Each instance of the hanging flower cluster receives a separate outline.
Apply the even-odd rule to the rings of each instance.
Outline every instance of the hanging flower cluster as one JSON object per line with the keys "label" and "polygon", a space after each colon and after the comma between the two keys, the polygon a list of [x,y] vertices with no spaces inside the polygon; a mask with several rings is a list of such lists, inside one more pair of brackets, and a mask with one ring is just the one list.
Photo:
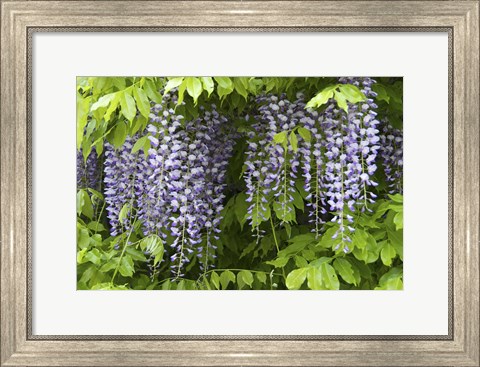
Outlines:
{"label": "hanging flower cluster", "polygon": [[[258,97],[256,101],[258,108],[255,112],[252,130],[247,133],[248,145],[245,164],[246,168],[244,176],[247,188],[247,200],[250,204],[247,217],[258,241],[264,233],[260,228],[260,223],[267,220],[271,216],[269,203],[271,199],[278,217],[288,222],[294,211],[292,194],[296,191],[295,186],[295,181],[298,176],[298,169],[300,165],[300,152],[286,143],[290,135],[301,119],[305,117],[304,104],[290,102],[285,95],[276,96],[272,94]],[[281,137],[283,144],[275,141],[275,137]]]}
{"label": "hanging flower cluster", "polygon": [[100,185],[100,168],[98,162],[98,156],[96,150],[92,150],[85,161],[83,155],[82,151],[81,149],[77,151],[76,160],[76,169],[77,187],[78,189],[85,188],[90,188],[98,190]]}
{"label": "hanging flower cluster", "polygon": [[380,154],[384,171],[388,185],[388,194],[403,194],[403,133],[401,130],[394,128],[385,120],[382,124],[380,139],[381,146],[380,150]]}
{"label": "hanging flower cluster", "polygon": [[350,235],[354,232],[352,215],[358,208],[362,211],[367,210],[369,203],[373,203],[377,196],[368,188],[379,185],[372,178],[377,168],[375,163],[379,146],[379,133],[375,110],[377,106],[373,99],[377,94],[370,89],[374,81],[370,78],[340,78],[340,83],[356,85],[367,98],[364,102],[357,104],[348,104],[348,113],[340,109],[333,103],[328,106],[320,121],[325,138],[324,143],[326,159],[324,177],[324,185],[327,204],[328,209],[335,214],[332,221],[338,223],[338,230],[332,237],[342,239],[337,248],[342,247],[345,253],[349,251],[347,243],[352,241]]}
{"label": "hanging flower cluster", "polygon": [[[371,88],[374,81],[370,78],[340,78],[339,83],[356,85],[367,98],[360,104],[348,104],[348,113],[339,107],[334,99],[330,100],[322,114],[306,109],[302,94],[293,104],[284,95],[278,96],[270,95],[257,98],[258,109],[254,117],[253,129],[248,135],[248,145],[245,176],[249,206],[248,213],[250,223],[258,239],[263,234],[259,224],[270,216],[269,208],[272,201],[277,215],[282,221],[290,221],[289,213],[294,210],[292,195],[295,191],[295,183],[299,176],[299,167],[304,181],[304,189],[308,192],[309,222],[315,227],[311,230],[318,236],[321,232],[327,213],[334,213],[332,221],[338,224],[338,230],[332,237],[341,239],[340,245],[345,252],[349,251],[347,243],[351,241],[350,235],[355,231],[352,225],[354,219],[353,214],[356,210],[368,210],[369,204],[374,202],[376,197],[370,188],[378,185],[372,177],[377,169],[376,162],[380,139],[375,110],[377,106],[374,101],[376,94]],[[308,131],[310,138],[306,139],[297,134],[291,135],[299,125]]]}
{"label": "hanging flower cluster", "polygon": [[[109,220],[111,236],[115,236],[125,232],[130,231],[135,219],[131,214],[133,214],[133,208],[136,203],[136,180],[138,163],[144,160],[142,152],[131,153],[132,148],[138,137],[134,137],[127,137],[126,141],[120,148],[116,149],[110,143],[106,142],[104,146],[105,150],[104,169],[104,193],[106,206],[107,216]],[[122,218],[120,218],[120,214],[123,209]]]}
{"label": "hanging flower cluster", "polygon": [[[335,224],[335,232],[332,238],[339,240],[335,249],[348,253],[354,230],[355,213],[367,211],[376,198],[373,188],[378,185],[375,178],[378,159],[382,161],[390,193],[402,192],[402,169],[403,163],[402,132],[385,123],[379,128],[375,101],[376,93],[372,90],[373,78],[339,78],[337,83],[355,85],[367,98],[359,103],[348,103],[343,110],[334,98],[330,99],[321,113],[307,108],[303,95],[299,93],[293,102],[284,95],[262,95],[255,98],[253,112],[246,117],[252,129],[245,134],[247,147],[243,177],[246,185],[247,219],[258,242],[266,232],[261,227],[263,222],[272,221],[272,209],[282,224],[296,221],[294,201],[301,190],[297,184],[302,183],[306,193],[307,219],[317,238],[325,231],[324,224],[329,220]],[[104,183],[106,209],[112,237],[128,232],[136,222],[144,236],[157,235],[166,243],[172,273],[175,279],[182,277],[187,266],[191,261],[198,261],[201,271],[213,267],[226,188],[225,176],[238,134],[228,119],[219,114],[215,105],[199,107],[199,117],[188,121],[174,110],[177,103],[176,94],[175,90],[164,96],[162,103],[152,105],[149,122],[145,130],[132,137],[128,137],[123,145],[117,149],[105,142]],[[77,183],[93,180],[97,156],[93,151],[91,161],[84,166],[89,168],[79,176],[77,163]],[[142,148],[132,154],[132,147],[141,140]]]}
{"label": "hanging flower cluster", "polygon": [[[213,240],[218,238],[220,216],[223,206],[226,169],[233,151],[234,137],[228,120],[216,111],[216,106],[212,105],[210,111],[200,107],[200,116],[192,121],[184,121],[184,117],[176,113],[172,107],[176,104],[175,94],[164,96],[162,104],[155,104],[151,109],[150,120],[145,132],[132,138],[128,137],[123,146],[115,150],[110,144],[106,144],[105,175],[105,195],[112,237],[129,229],[135,220],[140,220],[144,236],[154,234],[165,240],[170,239],[171,269],[176,278],[183,276],[182,271],[185,265],[196,255],[204,271],[211,265],[215,250]],[[150,148],[145,154],[140,150],[132,154],[133,145],[141,138],[150,142]],[[128,215],[120,221],[119,216],[126,204]]]}

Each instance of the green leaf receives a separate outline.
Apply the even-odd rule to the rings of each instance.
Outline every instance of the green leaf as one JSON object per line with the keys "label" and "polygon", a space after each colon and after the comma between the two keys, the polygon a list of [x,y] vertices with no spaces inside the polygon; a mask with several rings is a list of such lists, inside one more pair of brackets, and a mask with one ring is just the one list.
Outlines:
{"label": "green leaf", "polygon": [[[338,226],[334,226],[330,228],[321,236],[320,240],[317,245],[318,247],[329,248],[334,248],[339,242],[339,240],[335,238],[336,239],[332,238],[338,230]],[[353,235],[352,237],[352,242],[353,240]],[[355,234],[357,231],[356,229]]]}
{"label": "green leaf", "polygon": [[246,200],[247,199],[247,195],[245,193],[241,192],[242,193],[237,194],[235,198],[235,203],[233,208],[234,210],[235,215],[242,229],[245,222],[246,215],[248,210],[249,204]]}
{"label": "green leaf", "polygon": [[321,269],[314,267],[309,267],[307,273],[307,284],[310,289],[315,290],[320,290],[325,289],[323,285]]}
{"label": "green leaf", "polygon": [[305,280],[307,275],[307,272],[309,268],[299,268],[301,269],[296,269],[289,273],[286,279],[286,284],[287,288],[291,290],[294,289],[298,289],[301,287]]}
{"label": "green leaf", "polygon": [[[294,222],[296,218],[295,210],[293,204],[290,202],[282,202],[284,203],[278,202],[274,202],[273,204],[273,208],[276,214],[277,218],[285,222]],[[282,197],[281,195],[280,199],[284,199],[283,195]],[[288,201],[288,196],[287,199]]]}
{"label": "green leaf", "polygon": [[90,243],[90,238],[89,233],[87,229],[81,229],[78,234],[77,240],[77,244],[79,248],[84,249],[86,250],[88,247]]}
{"label": "green leaf", "polygon": [[301,194],[297,191],[289,193],[292,197],[294,206],[303,211],[304,211],[304,203]]}
{"label": "green leaf", "polygon": [[197,102],[198,98],[201,94],[203,90],[202,84],[200,80],[198,78],[192,77],[187,77],[185,80],[187,91],[189,95],[193,98],[195,105]]}
{"label": "green leaf", "polygon": [[112,81],[115,86],[118,90],[122,90],[126,88],[126,78],[124,77],[115,77],[111,79],[113,80]]}
{"label": "green leaf", "polygon": [[129,135],[132,136],[133,136],[139,131],[141,131],[145,129],[148,120],[142,115],[137,115],[135,119],[133,125],[133,126]]}
{"label": "green leaf", "polygon": [[336,273],[334,268],[329,264],[325,262],[320,265],[320,269],[322,276],[322,281],[325,288],[332,290],[338,290],[339,288],[339,281]]}
{"label": "green leaf", "polygon": [[316,256],[314,251],[309,249],[306,249],[301,252],[301,256],[306,260],[308,261],[312,261],[316,259]]}
{"label": "green leaf", "polygon": [[337,91],[335,91],[335,95],[334,97],[337,103],[337,105],[347,113],[348,113],[348,104],[345,96],[341,93]]}
{"label": "green leaf", "polygon": [[390,101],[390,97],[387,93],[385,88],[382,84],[376,83],[372,85],[372,90],[377,93],[377,95],[376,99],[379,100],[383,100],[387,102],[388,104]]}
{"label": "green leaf", "polygon": [[226,77],[214,77],[215,81],[217,82],[219,86],[225,89],[228,89],[234,86],[230,78]]}
{"label": "green leaf", "polygon": [[133,89],[133,93],[138,109],[142,115],[146,118],[149,118],[150,110],[150,104],[147,96],[144,90],[140,88],[137,87]]}
{"label": "green leaf", "polygon": [[164,254],[164,248],[163,243],[160,242],[153,252],[152,251],[152,255],[154,255],[154,266],[155,266],[161,261],[162,261]]}
{"label": "green leaf", "polygon": [[210,280],[211,282],[218,291],[220,288],[220,278],[218,274],[214,271],[212,273],[211,271]]}
{"label": "green leaf", "polygon": [[96,221],[92,221],[88,223],[87,227],[92,230],[97,232],[101,232],[106,230],[106,228],[100,222]]}
{"label": "green leaf", "polygon": [[98,102],[93,103],[90,109],[92,112],[97,110],[100,108],[104,108],[108,107],[111,102],[114,98],[116,93],[111,93],[101,97],[96,101]]}
{"label": "green leaf", "polygon": [[162,102],[162,97],[158,91],[156,87],[154,82],[151,80],[146,80],[144,84],[145,91],[149,99],[157,103],[161,104]]}
{"label": "green leaf", "polygon": [[288,222],[284,222],[283,224],[286,232],[287,234],[288,239],[292,238],[291,237],[292,231],[291,225]]}
{"label": "green leaf", "polygon": [[92,285],[102,281],[103,279],[103,273],[99,272],[96,267],[95,265],[92,265],[86,269],[83,273],[79,281],[80,283],[84,283],[85,285],[88,281]]}
{"label": "green leaf", "polygon": [[87,125],[89,106],[91,98],[84,98],[77,92],[76,109],[76,141],[77,149],[80,149],[83,139],[85,126]]}
{"label": "green leaf", "polygon": [[350,262],[342,258],[338,258],[333,262],[333,266],[338,273],[343,279],[346,282],[350,284],[357,285],[358,285],[354,270]]}
{"label": "green leaf", "polygon": [[115,93],[114,92],[114,97],[111,102],[109,106],[104,115],[104,120],[107,122],[109,122],[112,114],[115,112],[117,108],[120,101],[120,97],[121,93],[119,92]]}
{"label": "green leaf", "polygon": [[298,151],[298,139],[295,133],[292,131],[290,134],[289,141],[290,139],[290,144],[292,148],[293,151],[296,152]]}
{"label": "green leaf", "polygon": [[135,153],[141,149],[144,149],[145,144],[148,140],[148,136],[146,135],[137,140],[133,146],[131,152],[132,154]]}
{"label": "green leaf", "polygon": [[129,94],[124,91],[120,93],[120,99],[121,111],[124,116],[131,122],[132,122],[134,117],[135,117],[137,110],[136,111],[136,106],[134,98]]}
{"label": "green leaf", "polygon": [[403,204],[403,195],[399,194],[394,194],[396,195],[388,195],[391,200],[397,203]]}
{"label": "green leaf", "polygon": [[119,263],[119,257],[117,257],[112,259],[106,263],[100,268],[100,272],[105,273],[106,273],[112,270],[116,269]]}
{"label": "green leaf", "polygon": [[90,219],[92,219],[94,214],[93,207],[90,197],[86,191],[82,189],[78,191],[77,196],[77,213],[82,214],[89,218]]}
{"label": "green leaf", "polygon": [[403,229],[403,211],[400,211],[394,216],[393,221],[396,227],[396,231],[397,230]]}
{"label": "green leaf", "polygon": [[309,101],[306,106],[308,108],[317,108],[328,102],[329,99],[333,97],[334,91],[337,87],[339,85],[335,85],[326,87]]}
{"label": "green leaf", "polygon": [[228,270],[225,271],[224,270],[220,276],[220,283],[222,287],[222,289],[226,290],[230,282],[234,283],[236,282],[236,278],[234,273]]}
{"label": "green leaf", "polygon": [[85,253],[84,258],[87,261],[91,262],[97,266],[101,264],[101,255],[98,249],[94,248],[93,249]]}
{"label": "green leaf", "polygon": [[304,234],[300,234],[295,236],[288,241],[289,243],[296,244],[300,244],[304,247],[309,244],[313,243],[315,240],[315,234],[313,233],[306,233]]}
{"label": "green leaf", "polygon": [[88,190],[92,195],[92,197],[95,197],[99,202],[103,202],[104,201],[104,197],[102,193],[99,192],[94,189],[90,188],[88,188]]}
{"label": "green leaf", "polygon": [[276,259],[271,261],[267,261],[266,264],[274,266],[276,268],[281,268],[285,266],[288,262],[289,261],[289,257],[279,257]]}
{"label": "green leaf", "polygon": [[124,223],[125,219],[127,219],[128,215],[130,211],[130,205],[129,203],[125,203],[122,207],[122,208],[119,213],[119,217],[118,219],[120,223]]}
{"label": "green leaf", "polygon": [[166,94],[173,89],[181,85],[184,79],[184,77],[178,77],[174,78],[171,78],[167,83],[164,89],[164,95]]}
{"label": "green leaf", "polygon": [[230,78],[226,77],[214,77],[215,81],[217,81],[218,85],[217,86],[217,93],[221,99],[233,92],[234,88],[233,82],[232,82]]}
{"label": "green leaf", "polygon": [[90,239],[91,244],[95,247],[101,247],[102,245],[102,236],[99,234],[94,234]]}
{"label": "green leaf", "polygon": [[287,141],[287,131],[282,131],[282,132],[275,134],[273,138],[274,142],[278,144],[285,144]]}
{"label": "green leaf", "polygon": [[402,229],[397,231],[393,230],[393,226],[389,227],[387,227],[387,235],[388,239],[393,247],[397,249],[398,248],[403,248],[403,233]]}
{"label": "green leaf", "polygon": [[131,246],[127,246],[125,250],[126,254],[127,254],[135,261],[139,261],[143,262],[147,261],[147,260],[144,254],[140,251]]}
{"label": "green leaf", "polygon": [[253,276],[251,272],[246,270],[241,270],[237,275],[237,282],[239,286],[240,290],[244,285],[248,285],[251,289],[251,287],[253,283]]}
{"label": "green leaf", "polygon": [[125,277],[132,277],[135,271],[133,261],[131,257],[129,256],[124,255],[124,256],[121,261],[121,266],[120,264],[119,270],[120,274]]}
{"label": "green leaf", "polygon": [[357,86],[350,84],[340,84],[339,87],[341,93],[344,97],[345,99],[354,104],[366,100],[366,97]]}
{"label": "green leaf", "polygon": [[294,255],[295,264],[298,268],[307,267],[308,265],[308,263],[306,259],[301,256],[296,255],[295,257]]}
{"label": "green leaf", "polygon": [[77,191],[76,203],[77,215],[79,215],[82,213],[82,209],[85,201],[84,198],[84,190],[82,189]]}
{"label": "green leaf", "polygon": [[182,103],[184,99],[184,94],[186,87],[186,83],[182,83],[178,88],[178,93],[177,106],[180,106]]}
{"label": "green leaf", "polygon": [[245,100],[247,100],[248,94],[247,90],[248,88],[248,78],[242,77],[237,77],[233,79],[235,89],[237,92],[239,94],[245,98]]}
{"label": "green leaf", "polygon": [[259,281],[260,282],[264,284],[266,284],[267,277],[265,273],[259,272],[258,273],[257,271],[256,276]]}
{"label": "green leaf", "polygon": [[83,258],[88,249],[86,248],[81,249],[83,250],[77,251],[77,263],[80,264],[84,263]]}
{"label": "green leaf", "polygon": [[270,219],[271,215],[270,206],[266,205],[262,210],[262,205],[255,205],[252,212],[251,217],[251,224],[252,228],[259,226],[262,222],[267,221]]}
{"label": "green leaf", "polygon": [[310,142],[311,140],[311,134],[309,130],[303,127],[299,127],[298,130],[298,131],[300,135],[306,142]]}
{"label": "green leaf", "polygon": [[332,258],[330,257],[321,257],[317,259],[309,263],[311,264],[308,265],[315,267],[320,268],[323,263],[328,263],[332,261]]}
{"label": "green leaf", "polygon": [[391,245],[386,241],[385,242],[381,251],[381,259],[384,265],[389,266],[391,266],[392,262],[392,259],[396,257],[396,252],[393,246]]}
{"label": "green leaf", "polygon": [[118,122],[114,130],[113,137],[113,141],[112,141],[115,148],[120,148],[124,143],[126,139],[127,133],[127,131],[126,124],[122,122]]}
{"label": "green leaf", "polygon": [[209,98],[214,89],[214,83],[212,77],[202,77],[200,78],[201,80],[203,85],[203,89],[207,91],[208,95]]}
{"label": "green leaf", "polygon": [[225,89],[220,86],[218,86],[217,89],[217,93],[221,100],[225,97],[233,92],[233,88],[229,89]]}
{"label": "green leaf", "polygon": [[170,290],[171,288],[171,283],[169,279],[167,279],[162,285],[162,290]]}
{"label": "green leaf", "polygon": [[391,269],[380,278],[379,282],[379,286],[374,289],[378,290],[403,290],[403,284],[402,280],[403,276],[403,269],[395,267]]}

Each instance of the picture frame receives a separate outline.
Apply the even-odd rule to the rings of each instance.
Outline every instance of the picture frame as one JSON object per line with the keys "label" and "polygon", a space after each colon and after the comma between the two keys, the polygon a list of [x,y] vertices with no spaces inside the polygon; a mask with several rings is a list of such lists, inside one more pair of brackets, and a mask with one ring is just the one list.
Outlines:
{"label": "picture frame", "polygon": [[[479,76],[479,1],[230,1],[38,1],[30,2],[1,0],[1,111],[0,146],[1,192],[0,199],[1,341],[0,366],[77,366],[231,365],[426,366],[476,366],[480,365],[479,252],[480,167]],[[451,173],[449,212],[450,224],[450,295],[449,332],[447,336],[328,336],[324,337],[268,336],[198,336],[158,337],[125,335],[121,336],[37,336],[32,334],[32,209],[31,38],[33,33],[40,30],[47,32],[154,32],[158,31],[183,32],[227,31],[262,32],[276,31],[283,32],[449,32],[450,81],[449,86],[450,101]]]}

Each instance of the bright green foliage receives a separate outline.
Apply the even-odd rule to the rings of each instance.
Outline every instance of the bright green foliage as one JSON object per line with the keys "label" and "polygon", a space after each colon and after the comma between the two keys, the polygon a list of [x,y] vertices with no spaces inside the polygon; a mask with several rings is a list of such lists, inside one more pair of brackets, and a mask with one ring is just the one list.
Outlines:
{"label": "bright green foliage", "polygon": [[[338,229],[338,223],[328,222],[318,237],[310,230],[307,213],[307,197],[302,181],[298,178],[293,200],[282,205],[281,198],[270,199],[264,211],[252,213],[252,225],[266,232],[258,243],[252,234],[250,221],[246,219],[248,206],[243,179],[246,142],[239,138],[227,174],[228,193],[225,201],[217,246],[215,267],[205,271],[198,277],[198,263],[193,262],[186,268],[184,280],[174,281],[164,257],[170,243],[156,235],[144,236],[129,204],[120,210],[120,223],[130,220],[131,230],[114,237],[110,236],[103,194],[90,188],[77,190],[77,289],[117,290],[132,289],[167,290],[276,290],[354,290],[358,289],[403,290],[403,196],[399,194],[387,196],[385,178],[380,169],[374,178],[379,184],[375,191],[379,198],[364,212],[353,213],[355,230],[345,252],[332,237]],[[349,104],[362,103],[366,98],[356,86],[338,83],[336,78],[225,77],[190,77],[165,78],[149,77],[93,77],[77,79],[77,148],[81,148],[85,158],[94,148],[101,157],[104,142],[108,141],[116,148],[121,147],[127,137],[144,130],[148,122],[151,104],[160,103],[164,94],[176,88],[179,102],[175,110],[187,119],[195,119],[200,107],[215,103],[224,115],[228,116],[239,132],[250,131],[250,123],[240,116],[245,116],[250,98],[266,92],[284,93],[293,101],[298,91],[304,92],[309,107],[321,111],[333,99],[341,109],[348,111]],[[402,127],[402,100],[403,84],[400,78],[377,78],[373,88],[377,93],[378,113],[398,128]],[[273,137],[274,142],[297,153],[302,141],[313,142],[315,137],[301,125],[287,131],[282,131]],[[150,142],[145,136],[134,143],[132,151],[148,153]],[[148,269],[157,267],[153,274]]]}

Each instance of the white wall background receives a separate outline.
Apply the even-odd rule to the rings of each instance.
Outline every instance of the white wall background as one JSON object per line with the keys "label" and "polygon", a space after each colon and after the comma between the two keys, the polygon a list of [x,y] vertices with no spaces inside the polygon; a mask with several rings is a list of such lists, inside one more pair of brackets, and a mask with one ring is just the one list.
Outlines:
{"label": "white wall background", "polygon": [[[34,160],[33,225],[34,232],[33,313],[34,334],[302,334],[327,335],[342,334],[447,334],[448,182],[447,120],[448,42],[447,34],[437,33],[362,33],[218,34],[64,33],[36,33],[34,37],[34,73],[33,156]],[[126,291],[120,292],[76,291],[75,186],[75,77],[82,75],[154,75],[335,76],[404,76],[405,206],[404,253],[404,291],[233,291],[213,292],[191,291]]]}

